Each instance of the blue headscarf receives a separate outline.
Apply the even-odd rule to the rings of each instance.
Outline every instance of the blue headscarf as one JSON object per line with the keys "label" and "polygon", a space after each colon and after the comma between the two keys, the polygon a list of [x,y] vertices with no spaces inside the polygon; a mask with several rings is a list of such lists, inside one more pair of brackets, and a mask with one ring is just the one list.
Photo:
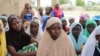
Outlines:
{"label": "blue headscarf", "polygon": [[[70,28],[70,33],[69,37],[70,37],[73,44],[76,50],[80,50],[82,45],[84,45],[87,39],[83,34],[83,32],[84,32],[82,27],[81,24],[75,22],[73,23],[72,24]],[[75,38],[72,33],[72,29],[77,25],[80,25],[81,27],[81,31],[78,38],[78,41],[76,42]]]}
{"label": "blue headscarf", "polygon": [[100,15],[94,15],[96,16],[92,17],[93,20],[100,20]]}

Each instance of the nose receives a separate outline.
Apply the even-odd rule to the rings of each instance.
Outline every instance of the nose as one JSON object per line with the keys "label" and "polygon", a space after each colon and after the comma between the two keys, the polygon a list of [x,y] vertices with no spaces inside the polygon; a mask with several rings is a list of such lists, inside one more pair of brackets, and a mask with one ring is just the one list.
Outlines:
{"label": "nose", "polygon": [[16,24],[16,27],[19,27],[19,24]]}
{"label": "nose", "polygon": [[55,29],[55,33],[58,35],[59,34],[59,30],[57,29]]}

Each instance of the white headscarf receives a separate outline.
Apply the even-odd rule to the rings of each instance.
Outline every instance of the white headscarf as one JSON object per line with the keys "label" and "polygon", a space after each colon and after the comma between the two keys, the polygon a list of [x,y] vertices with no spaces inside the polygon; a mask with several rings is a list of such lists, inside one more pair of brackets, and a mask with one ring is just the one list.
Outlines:
{"label": "white headscarf", "polygon": [[30,26],[31,22],[36,21],[39,25],[38,33],[37,34],[36,39],[39,43],[42,33],[43,33],[41,25],[40,20],[36,18],[35,18],[33,19],[32,19],[27,29],[26,28],[26,33],[30,35],[31,35],[30,30]]}
{"label": "white headscarf", "polygon": [[94,54],[95,48],[97,41],[95,37],[96,35],[100,34],[100,30],[99,32],[100,28],[100,26],[98,26],[90,35],[87,41],[87,42],[84,47],[82,51],[82,55],[80,56],[93,56]]}

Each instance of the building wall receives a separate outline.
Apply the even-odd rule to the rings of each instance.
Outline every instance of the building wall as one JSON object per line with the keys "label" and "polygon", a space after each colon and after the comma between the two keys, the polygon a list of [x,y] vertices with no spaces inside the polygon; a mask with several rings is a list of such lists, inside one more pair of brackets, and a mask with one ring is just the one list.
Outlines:
{"label": "building wall", "polygon": [[0,15],[4,13],[8,15],[12,14],[16,14],[20,16],[22,10],[23,10],[25,2],[26,3],[30,3],[31,5],[31,0],[0,0]]}

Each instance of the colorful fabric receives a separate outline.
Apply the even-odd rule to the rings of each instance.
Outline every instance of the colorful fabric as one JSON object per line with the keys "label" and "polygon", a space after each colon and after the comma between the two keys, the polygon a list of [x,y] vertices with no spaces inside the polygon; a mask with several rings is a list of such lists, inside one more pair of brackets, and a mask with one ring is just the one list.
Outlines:
{"label": "colorful fabric", "polygon": [[90,34],[87,29],[87,26],[90,24],[94,24],[96,28],[97,26],[97,25],[95,21],[91,19],[87,21],[86,24],[85,32],[84,33],[87,38],[88,38]]}
{"label": "colorful fabric", "polygon": [[[81,50],[81,46],[85,44],[87,40],[88,39],[84,36],[86,35],[83,35],[83,29],[81,25],[82,24],[76,23],[75,22],[73,23],[72,24],[70,28],[70,33],[69,37],[70,37],[73,44],[76,50]],[[80,25],[81,27],[81,31],[78,38],[77,43],[74,36],[72,33],[72,30],[76,25]]]}
{"label": "colorful fabric", "polygon": [[[65,26],[64,30],[66,32],[70,31],[69,30],[69,26],[68,28],[66,24],[66,28]],[[64,19],[67,23],[67,21],[64,17],[60,19],[62,20],[60,21],[64,21]]]}
{"label": "colorful fabric", "polygon": [[52,16],[54,17],[58,17],[60,19],[65,16],[64,15],[64,14],[61,9],[57,9],[55,8],[51,13]]}
{"label": "colorful fabric", "polygon": [[30,13],[26,13],[24,16],[25,19],[27,20],[31,20],[32,18],[32,14]]}
{"label": "colorful fabric", "polygon": [[6,56],[7,54],[6,42],[5,35],[5,31],[3,27],[4,27],[1,19],[0,22],[0,26],[2,30],[2,33],[0,33],[0,56]]}
{"label": "colorful fabric", "polygon": [[37,51],[37,48],[33,42],[32,44],[30,44],[26,46],[24,46],[21,50],[17,51],[20,53],[27,52],[29,52],[27,53]]}
{"label": "colorful fabric", "polygon": [[89,15],[87,14],[81,14],[80,17],[80,19],[85,19],[86,21],[90,19]]}
{"label": "colorful fabric", "polygon": [[44,15],[43,17],[42,15],[42,28],[44,32],[44,30],[46,25],[47,19],[48,21],[49,16]]}

